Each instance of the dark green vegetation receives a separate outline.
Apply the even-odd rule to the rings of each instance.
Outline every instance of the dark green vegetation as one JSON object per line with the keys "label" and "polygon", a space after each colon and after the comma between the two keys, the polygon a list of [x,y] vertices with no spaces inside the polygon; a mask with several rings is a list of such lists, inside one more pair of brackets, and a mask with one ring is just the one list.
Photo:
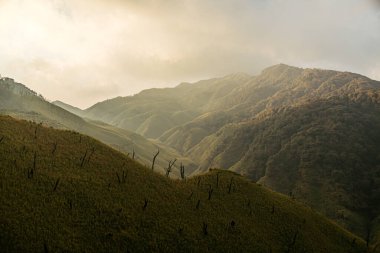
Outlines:
{"label": "dark green vegetation", "polygon": [[[25,87],[10,80],[0,80],[0,110],[10,115],[45,123],[50,126],[78,131],[98,139],[121,151],[131,153],[136,152],[137,160],[149,167],[153,157],[160,148],[156,169],[164,174],[170,160],[178,159],[169,175],[180,177],[181,161],[185,166],[186,175],[195,175],[206,172],[211,168],[220,168],[236,172],[309,205],[366,240],[370,244],[376,245],[380,243],[380,83],[354,73],[314,69],[302,69],[281,64],[266,69],[258,76],[239,74],[197,82],[193,84],[185,83],[173,88],[147,90],[131,97],[121,97],[101,102],[84,111],[57,101],[54,106]],[[133,134],[131,130],[144,135]]]}
{"label": "dark green vegetation", "polygon": [[[93,137],[123,152],[128,153],[132,156],[135,152],[135,159],[141,163],[149,165],[153,155],[160,148],[160,155],[157,159],[156,165],[156,169],[163,173],[167,165],[169,160],[176,158],[186,166],[187,173],[193,170],[195,165],[192,161],[182,156],[175,150],[155,141],[150,141],[140,135],[127,130],[118,128],[98,121],[93,121],[84,119],[47,101],[23,85],[15,82],[11,79],[3,77],[0,81],[0,114],[6,114],[15,117],[30,120],[37,122],[42,122],[47,125],[57,128],[74,130]],[[70,107],[73,110],[79,111],[81,109]],[[63,105],[56,102],[59,106]],[[179,167],[180,164],[174,164]]]}
{"label": "dark green vegetation", "polygon": [[[372,103],[354,103],[348,100],[335,99],[313,102],[300,107],[288,108],[249,122],[232,125],[215,134],[216,138],[204,140],[202,144],[210,147],[206,156],[218,155],[213,159],[221,163],[236,162],[231,169],[248,176],[277,191],[285,193],[305,202],[372,242],[378,241],[379,237],[378,222],[380,211],[380,106]],[[244,142],[245,148],[243,154],[235,150],[241,148]],[[217,154],[218,147],[224,150]]]}
{"label": "dark green vegetation", "polygon": [[[143,92],[133,97],[118,98],[97,104],[82,112],[90,117],[100,119],[112,124],[138,131],[140,127],[149,123],[144,116],[148,117],[176,119],[174,114],[191,111],[192,117],[184,117],[182,122],[176,122],[167,127],[164,133],[156,138],[177,150],[199,165],[194,174],[205,172],[211,167],[215,167],[239,172],[284,194],[290,194],[297,199],[307,203],[352,231],[374,244],[380,242],[379,208],[380,192],[380,112],[379,108],[380,96],[380,83],[360,75],[351,73],[326,70],[296,68],[281,64],[266,69],[259,75],[253,77],[241,74],[203,81],[193,84],[183,84],[171,89],[155,89]],[[154,110],[149,109],[150,104],[154,104]],[[122,119],[129,124],[122,124]],[[177,104],[170,107],[168,103]]]}
{"label": "dark green vegetation", "polygon": [[152,251],[171,252],[309,252],[366,252],[365,242],[339,227],[305,206],[284,195],[272,192],[232,172],[217,170],[186,180],[172,180],[156,173],[92,138],[70,131],[55,130],[31,122],[14,120],[10,117],[0,116],[0,247],[3,252],[148,252]]}

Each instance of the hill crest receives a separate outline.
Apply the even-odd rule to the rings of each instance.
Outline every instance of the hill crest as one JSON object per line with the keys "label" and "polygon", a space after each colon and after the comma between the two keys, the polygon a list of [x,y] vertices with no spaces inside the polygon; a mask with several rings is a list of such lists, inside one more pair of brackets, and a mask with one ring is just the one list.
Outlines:
{"label": "hill crest", "polygon": [[183,181],[174,181],[158,174],[92,138],[70,131],[60,131],[33,123],[0,116],[0,213],[0,247],[7,252],[67,251],[80,252],[84,251],[179,252],[280,252],[301,252],[305,250],[316,252],[363,252],[365,248],[364,241],[344,230],[309,208],[285,196],[268,190],[234,173],[217,170]]}

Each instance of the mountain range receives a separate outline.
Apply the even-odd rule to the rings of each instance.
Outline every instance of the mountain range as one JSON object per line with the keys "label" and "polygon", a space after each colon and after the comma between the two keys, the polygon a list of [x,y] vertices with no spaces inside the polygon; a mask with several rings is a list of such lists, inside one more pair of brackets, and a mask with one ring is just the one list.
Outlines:
{"label": "mountain range", "polygon": [[[93,137],[131,156],[134,150],[142,163],[149,167],[155,153],[160,150],[157,162],[158,171],[164,174],[169,162],[178,159],[177,166],[182,162],[185,166],[187,175],[195,178],[213,168],[236,172],[263,186],[286,195],[291,199],[306,204],[362,238],[369,244],[375,245],[380,242],[380,134],[380,82],[355,73],[316,69],[305,69],[279,64],[266,69],[256,76],[240,73],[193,83],[181,83],[177,87],[145,90],[133,96],[119,97],[100,102],[85,110],[57,101],[50,103],[36,93],[10,79],[1,79],[0,84],[0,109],[3,114],[44,123],[48,126],[74,130]],[[173,177],[179,177],[179,167],[175,168]]]}
{"label": "mountain range", "polygon": [[197,168],[192,175],[204,172],[213,167],[235,171],[244,175],[281,193],[288,194],[310,205],[347,228],[372,241],[379,241],[378,224],[380,211],[378,203],[380,182],[378,178],[380,162],[379,157],[380,144],[379,139],[379,119],[380,83],[355,73],[316,69],[305,69],[279,64],[263,70],[261,74],[254,76],[240,73],[190,84],[183,83],[173,88],[147,90],[131,97],[120,97],[104,101],[80,112],[84,117],[103,121],[122,128],[138,132],[148,138],[153,138],[173,148],[196,163]]}

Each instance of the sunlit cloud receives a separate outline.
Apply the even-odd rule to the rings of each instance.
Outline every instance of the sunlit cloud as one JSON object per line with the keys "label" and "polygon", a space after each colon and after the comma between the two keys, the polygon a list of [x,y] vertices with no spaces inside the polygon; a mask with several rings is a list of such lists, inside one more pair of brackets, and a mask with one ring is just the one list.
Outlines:
{"label": "sunlit cloud", "polygon": [[100,100],[116,96],[133,94],[145,88],[173,86],[183,81],[194,81],[198,79],[225,75],[234,72],[247,72],[255,75],[263,68],[280,62],[300,66],[328,68],[357,72],[379,79],[378,64],[380,60],[380,22],[379,9],[375,7],[376,0],[361,1],[357,0],[328,0],[306,1],[297,0],[215,1],[187,0],[181,1],[167,0],[145,1],[107,0],[0,0],[0,74],[10,76],[36,90],[52,100],[59,99],[81,107],[86,107]]}

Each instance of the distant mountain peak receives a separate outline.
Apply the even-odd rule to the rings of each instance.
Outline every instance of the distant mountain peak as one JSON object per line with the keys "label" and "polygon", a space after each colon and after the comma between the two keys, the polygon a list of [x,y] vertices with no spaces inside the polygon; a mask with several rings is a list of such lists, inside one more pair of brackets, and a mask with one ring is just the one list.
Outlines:
{"label": "distant mountain peak", "polygon": [[262,72],[262,74],[278,74],[291,71],[303,71],[303,69],[298,67],[291,66],[286,64],[281,63],[265,68]]}

